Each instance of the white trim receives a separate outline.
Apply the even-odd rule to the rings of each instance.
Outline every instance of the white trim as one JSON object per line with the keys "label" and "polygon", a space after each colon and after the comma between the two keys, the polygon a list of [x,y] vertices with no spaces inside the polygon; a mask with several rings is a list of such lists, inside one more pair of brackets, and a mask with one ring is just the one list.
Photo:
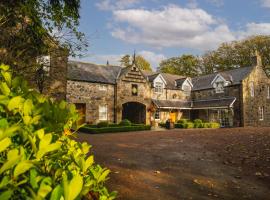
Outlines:
{"label": "white trim", "polygon": [[220,77],[222,80],[223,78],[224,83],[228,82],[227,81],[222,75],[218,73],[215,77],[211,83],[211,85],[213,85],[217,78]]}
{"label": "white trim", "polygon": [[[99,105],[99,120],[102,121],[107,121],[108,119],[108,106],[106,105]],[[101,111],[101,108],[105,108],[104,113],[105,114],[107,115],[102,116],[105,118],[101,118],[101,113],[104,111]]]}
{"label": "white trim", "polygon": [[155,80],[159,77],[160,77],[164,84],[167,85],[167,82],[166,81],[161,74],[157,74],[159,75],[153,80],[153,83],[155,83]]}
{"label": "white trim", "polygon": [[259,113],[259,121],[263,121],[264,119],[264,107],[263,106],[259,106],[259,111],[258,109]]}
{"label": "white trim", "polygon": [[267,89],[267,99],[270,99],[270,86],[268,84]]}

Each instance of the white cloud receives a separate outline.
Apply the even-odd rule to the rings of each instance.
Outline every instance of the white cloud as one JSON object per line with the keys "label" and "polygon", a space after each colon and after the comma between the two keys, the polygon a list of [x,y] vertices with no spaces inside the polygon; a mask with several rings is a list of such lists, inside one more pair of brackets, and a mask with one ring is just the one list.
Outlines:
{"label": "white cloud", "polygon": [[159,65],[159,64],[161,61],[166,59],[166,56],[162,54],[157,54],[151,51],[144,51],[146,50],[138,52],[138,54],[144,57],[151,65],[153,69],[156,69]]}
{"label": "white cloud", "polygon": [[[112,30],[112,36],[127,42],[135,44],[140,43],[146,44],[157,47],[186,47],[204,50],[214,48],[221,42],[229,41],[235,39],[234,35],[230,31],[227,25],[220,22],[204,10],[197,8],[183,8],[175,5],[171,5],[158,10],[133,9],[123,10],[118,10],[113,12],[114,19],[119,26]],[[125,27],[122,27],[124,23]]]}
{"label": "white cloud", "polygon": [[270,8],[270,0],[261,0],[261,3],[263,7]]}
{"label": "white cloud", "polygon": [[255,23],[255,22],[246,24],[243,28],[236,30],[231,30],[228,25],[220,20],[216,17],[211,15],[202,9],[198,8],[183,8],[176,5],[170,5],[158,10],[135,9],[119,10],[113,11],[114,25],[111,31],[112,36],[116,38],[132,44],[142,44],[152,46],[158,48],[170,47],[187,48],[199,50],[211,50],[217,48],[222,42],[228,42],[254,35],[266,35],[270,34],[270,23]]}
{"label": "white cloud", "polygon": [[128,8],[140,2],[142,0],[100,0],[100,2],[96,3],[97,8],[101,10],[112,10]]}
{"label": "white cloud", "polygon": [[253,23],[248,23],[246,26],[244,31],[240,31],[236,33],[239,39],[245,38],[249,36],[258,35],[270,35],[270,23],[257,23],[251,22]]}

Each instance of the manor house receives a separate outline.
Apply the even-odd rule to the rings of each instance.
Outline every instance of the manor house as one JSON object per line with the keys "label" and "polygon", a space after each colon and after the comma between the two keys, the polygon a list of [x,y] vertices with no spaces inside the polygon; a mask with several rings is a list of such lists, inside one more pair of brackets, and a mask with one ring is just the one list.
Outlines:
{"label": "manor house", "polygon": [[102,121],[106,121],[118,123],[124,119],[128,119],[134,123],[156,124],[160,122],[164,122],[168,119],[175,121],[184,118],[193,120],[198,119],[211,122],[220,122],[223,127],[242,126],[270,126],[270,81],[263,69],[259,55],[252,66],[240,68],[227,71],[214,73],[193,78],[157,72],[143,71],[138,68],[135,63],[128,67],[112,66],[108,65],[104,66],[87,63],[71,61],[68,64],[68,75],[66,97],[68,101],[75,104],[78,109],[84,116],[83,121],[87,123],[94,124]]}

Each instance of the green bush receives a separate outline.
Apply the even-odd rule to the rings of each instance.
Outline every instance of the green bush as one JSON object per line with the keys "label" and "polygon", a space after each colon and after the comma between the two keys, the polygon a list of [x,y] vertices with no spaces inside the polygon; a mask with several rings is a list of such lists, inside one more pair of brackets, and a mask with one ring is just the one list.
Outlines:
{"label": "green bush", "polygon": [[194,122],[194,128],[203,128],[203,123],[201,119],[195,119]]}
{"label": "green bush", "polygon": [[211,127],[210,123],[203,123],[203,128],[211,128]]}
{"label": "green bush", "polygon": [[127,119],[122,120],[119,124],[119,125],[124,126],[131,126],[132,123]]}
{"label": "green bush", "polygon": [[184,124],[190,121],[187,119],[181,119],[176,122],[179,124]]}
{"label": "green bush", "polygon": [[184,125],[184,128],[189,129],[194,128],[194,123],[190,122],[188,122],[182,125]]}
{"label": "green bush", "polygon": [[163,128],[165,128],[166,127],[166,123],[162,122],[161,121],[158,125]]}
{"label": "green bush", "polygon": [[8,66],[0,65],[0,200],[11,199],[45,199],[58,200],[63,199],[67,200],[90,199],[103,199],[110,200],[115,198],[115,193],[109,193],[104,184],[108,178],[109,170],[94,163],[94,159],[93,155],[89,155],[90,144],[77,142],[72,139],[74,134],[71,130],[76,130],[79,118],[79,116],[74,105],[70,105],[63,101],[59,102],[54,101],[41,95],[35,91],[28,88],[26,81],[18,77],[13,79]]}
{"label": "green bush", "polygon": [[184,128],[184,123],[176,123],[175,126],[175,128]]}
{"label": "green bush", "polygon": [[108,127],[109,125],[110,124],[106,121],[102,121],[98,123],[97,126],[99,128]]}
{"label": "green bush", "polygon": [[124,132],[137,131],[150,130],[151,128],[151,126],[149,125],[137,125],[135,126],[123,126],[113,127],[95,128],[90,128],[86,126],[79,129],[82,132],[93,134],[102,133],[107,133]]}
{"label": "green bush", "polygon": [[213,122],[211,123],[210,124],[210,128],[220,128],[220,123]]}

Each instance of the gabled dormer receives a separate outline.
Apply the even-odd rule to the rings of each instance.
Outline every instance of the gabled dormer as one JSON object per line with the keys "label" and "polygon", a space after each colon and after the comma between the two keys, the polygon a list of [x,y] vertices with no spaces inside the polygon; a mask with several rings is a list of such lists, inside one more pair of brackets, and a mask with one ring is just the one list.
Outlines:
{"label": "gabled dormer", "polygon": [[127,67],[121,69],[117,78],[118,79],[120,79],[124,81],[135,82],[141,83],[145,83],[147,80],[143,73],[142,72],[136,65],[134,62],[133,64]]}
{"label": "gabled dormer", "polygon": [[179,79],[175,80],[175,83],[176,87],[180,89],[188,96],[190,95],[193,85],[191,79],[189,78],[181,78],[183,79]]}
{"label": "gabled dormer", "polygon": [[161,74],[159,74],[154,78],[153,82],[154,92],[157,93],[163,93],[163,91],[167,84],[166,81]]}
{"label": "gabled dormer", "polygon": [[224,87],[225,87],[231,84],[232,80],[232,77],[229,75],[221,75],[219,72],[212,81],[211,84],[215,89],[216,93],[223,93],[224,91]]}

